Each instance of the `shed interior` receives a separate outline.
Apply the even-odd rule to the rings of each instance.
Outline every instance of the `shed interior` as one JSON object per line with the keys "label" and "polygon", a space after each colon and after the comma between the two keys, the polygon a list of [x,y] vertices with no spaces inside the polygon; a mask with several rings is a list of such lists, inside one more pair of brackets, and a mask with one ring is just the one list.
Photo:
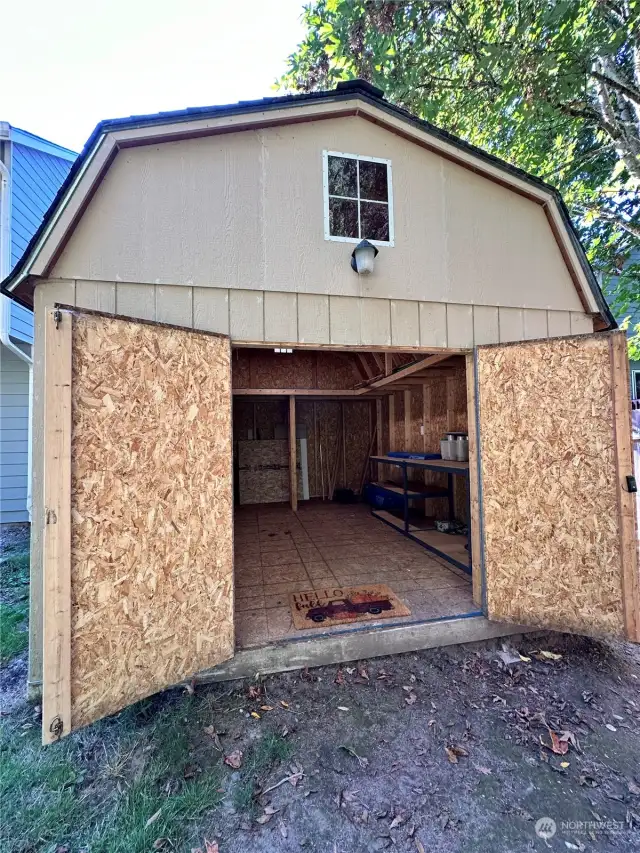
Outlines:
{"label": "shed interior", "polygon": [[[440,454],[440,441],[448,431],[468,432],[465,355],[457,351],[410,352],[236,347],[232,355],[234,462],[236,625],[237,647],[246,648],[320,633],[361,629],[362,621],[294,626],[290,596],[315,590],[326,598],[340,597],[344,589],[384,583],[409,611],[409,615],[368,615],[366,625],[417,622],[479,613],[472,596],[468,463],[399,458],[391,464],[387,453]],[[457,533],[437,531],[435,523],[456,519]]]}

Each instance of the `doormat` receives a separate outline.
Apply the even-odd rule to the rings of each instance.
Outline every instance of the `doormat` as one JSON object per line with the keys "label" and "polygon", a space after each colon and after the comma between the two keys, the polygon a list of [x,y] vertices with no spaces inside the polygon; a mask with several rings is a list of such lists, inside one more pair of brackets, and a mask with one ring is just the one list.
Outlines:
{"label": "doormat", "polygon": [[309,590],[290,594],[290,605],[295,629],[302,629],[322,626],[327,627],[353,622],[365,622],[394,617],[409,616],[411,612],[404,603],[399,600],[389,587],[382,583],[362,586],[345,588],[337,587],[329,587],[319,590]]}

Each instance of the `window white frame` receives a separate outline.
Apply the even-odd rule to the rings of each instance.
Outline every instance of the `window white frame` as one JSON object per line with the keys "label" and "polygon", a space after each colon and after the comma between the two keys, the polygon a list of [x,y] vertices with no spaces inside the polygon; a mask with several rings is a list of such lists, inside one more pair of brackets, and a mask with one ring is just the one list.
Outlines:
{"label": "window white frame", "polygon": [[640,369],[631,369],[631,391],[632,399],[640,399],[636,397],[636,389],[640,381]]}
{"label": "window white frame", "polygon": [[[394,247],[394,227],[393,204],[392,177],[391,160],[364,155],[324,150],[323,155],[323,168],[324,224],[325,240],[356,244],[361,241],[361,237],[354,238],[350,237],[335,236],[330,234],[328,170],[328,158],[331,156],[376,163],[387,164],[387,176],[388,198],[387,202],[377,202],[373,200],[363,199],[369,203],[388,204],[389,226],[389,241],[370,240],[372,245]],[[339,197],[358,202],[358,225],[360,228],[360,198],[352,198],[345,196]],[[359,165],[357,171],[357,183],[359,195]]]}

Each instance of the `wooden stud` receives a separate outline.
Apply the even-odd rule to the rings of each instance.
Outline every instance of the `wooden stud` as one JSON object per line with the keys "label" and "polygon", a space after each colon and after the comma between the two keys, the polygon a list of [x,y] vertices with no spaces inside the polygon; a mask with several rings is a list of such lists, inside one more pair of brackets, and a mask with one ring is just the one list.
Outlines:
{"label": "wooden stud", "polygon": [[380,354],[376,352],[371,352],[370,354],[374,361],[379,372],[384,373],[385,369],[384,360]]}
{"label": "wooden stud", "polygon": [[468,417],[469,477],[470,502],[471,518],[469,519],[472,560],[472,576],[473,598],[475,603],[481,607],[482,599],[481,555],[480,516],[478,481],[478,446],[476,430],[476,414],[475,371],[473,354],[469,354],[466,358],[467,406]]}
{"label": "wooden stud", "polygon": [[611,362],[615,452],[618,481],[618,497],[621,546],[622,592],[625,633],[629,640],[640,643],[640,596],[638,572],[638,549],[635,525],[634,496],[628,490],[626,477],[633,474],[634,468],[631,432],[631,421],[629,393],[629,367],[626,336],[622,331],[609,338]]}
{"label": "wooden stud", "polygon": [[432,355],[428,357],[399,370],[395,373],[384,377],[371,383],[369,387],[374,388],[378,388],[383,387],[417,373],[450,357],[448,353],[441,353]]}
{"label": "wooden stud", "polygon": [[393,370],[393,358],[391,352],[384,352],[384,372],[385,376],[391,375]]}
{"label": "wooden stud", "polygon": [[364,353],[357,352],[356,357],[363,370],[365,379],[370,380],[374,378],[374,372],[368,362]]}
{"label": "wooden stud", "polygon": [[378,398],[375,402],[376,408],[376,434],[377,438],[376,447],[376,455],[382,455],[384,451],[383,446],[383,438],[382,434],[383,426],[383,420],[382,399]]}
{"label": "wooden stud", "polygon": [[290,492],[290,505],[293,512],[297,512],[298,499],[297,488],[297,454],[296,431],[295,397],[290,395],[289,400],[289,470]]}
{"label": "wooden stud", "polygon": [[42,743],[48,744],[71,732],[71,436],[72,416],[71,393],[72,369],[72,315],[52,308],[45,315],[45,374],[44,497],[45,519],[43,556],[44,574],[44,597]]}
{"label": "wooden stud", "polygon": [[407,451],[410,449],[412,441],[411,403],[411,390],[404,390],[404,450]]}
{"label": "wooden stud", "polygon": [[342,461],[343,483],[343,487],[347,487],[346,478],[346,462],[345,439],[345,424],[344,407],[344,403],[340,402],[340,417],[341,421],[342,441]]}

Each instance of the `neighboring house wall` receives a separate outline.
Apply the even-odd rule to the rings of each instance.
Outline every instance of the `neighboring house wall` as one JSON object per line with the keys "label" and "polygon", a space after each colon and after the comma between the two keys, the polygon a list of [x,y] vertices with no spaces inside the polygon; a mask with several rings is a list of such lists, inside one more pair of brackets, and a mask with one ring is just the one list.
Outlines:
{"label": "neighboring house wall", "polygon": [[27,474],[28,468],[29,382],[29,364],[3,346],[0,349],[1,368],[0,373],[0,502],[2,522],[24,522],[29,520],[27,505],[28,481]]}
{"label": "neighboring house wall", "polygon": [[[8,319],[7,330],[9,346],[0,345],[0,523],[29,521],[29,414],[30,364],[13,351],[14,346],[30,358],[34,338],[33,312],[2,296]],[[9,174],[8,192],[2,203],[8,207],[9,237],[6,256],[0,265],[0,279],[4,278],[22,255],[68,172],[75,157],[73,153],[29,133],[0,122],[2,126],[2,157]]]}
{"label": "neighboring house wall", "polygon": [[[617,321],[621,324],[628,316],[629,322],[628,336],[634,332],[635,327],[640,323],[640,300],[631,305],[627,311],[616,317]],[[640,361],[630,361],[630,374],[631,398],[640,400]],[[614,279],[604,283],[603,291],[607,300],[611,304],[613,295],[615,291],[615,285],[611,283]],[[640,251],[634,251],[629,258],[629,263],[640,264]],[[640,284],[637,289],[640,293]]]}
{"label": "neighboring house wall", "polygon": [[[477,344],[593,331],[592,319],[585,314],[541,205],[359,117],[344,117],[125,149],[118,152],[51,273],[51,278],[73,282],[74,300],[91,308],[99,305],[122,314],[229,333],[235,340],[366,345],[467,347]],[[354,274],[349,263],[352,244],[324,240],[323,150],[391,159],[396,245],[380,248],[374,274],[364,279]]]}

